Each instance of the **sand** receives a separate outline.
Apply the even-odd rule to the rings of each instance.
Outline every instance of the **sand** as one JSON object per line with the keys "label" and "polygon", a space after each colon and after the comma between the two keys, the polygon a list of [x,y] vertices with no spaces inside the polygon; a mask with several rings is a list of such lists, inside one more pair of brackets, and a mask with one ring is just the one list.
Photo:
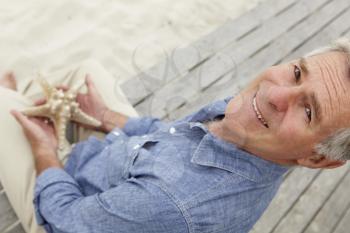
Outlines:
{"label": "sand", "polygon": [[207,34],[227,21],[237,17],[258,4],[264,0],[222,0],[218,1],[208,0],[149,0],[145,1],[127,0],[68,0],[52,1],[42,0],[24,1],[16,0],[8,1],[0,0],[0,26],[1,30],[0,39],[0,72],[13,69],[19,80],[40,71],[46,73],[89,58],[94,58],[100,61],[108,71],[123,81],[158,62],[175,48],[182,47]]}

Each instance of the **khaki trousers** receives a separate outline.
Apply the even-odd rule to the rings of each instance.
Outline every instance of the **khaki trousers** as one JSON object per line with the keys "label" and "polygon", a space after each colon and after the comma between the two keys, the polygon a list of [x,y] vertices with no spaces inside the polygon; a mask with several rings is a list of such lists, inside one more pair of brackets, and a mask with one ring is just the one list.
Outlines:
{"label": "khaki trousers", "polygon": [[[35,183],[36,174],[30,147],[24,135],[20,126],[9,113],[11,109],[16,109],[20,110],[32,105],[34,99],[38,98],[42,92],[40,86],[32,79],[28,79],[22,91],[18,92],[0,87],[0,141],[1,145],[0,156],[0,180],[11,204],[26,232],[31,233],[45,232],[43,228],[38,225],[34,216],[33,201],[33,194]],[[101,65],[94,61],[90,60],[80,65],[61,70],[45,76],[49,82],[54,85],[63,84],[69,86],[83,86],[81,92],[87,91],[84,85],[86,74],[90,74],[99,92],[110,109],[117,111],[129,116],[137,116],[137,112],[130,104],[120,89],[117,79],[112,77]],[[80,140],[85,139],[88,135],[96,132],[80,128],[77,134]]]}

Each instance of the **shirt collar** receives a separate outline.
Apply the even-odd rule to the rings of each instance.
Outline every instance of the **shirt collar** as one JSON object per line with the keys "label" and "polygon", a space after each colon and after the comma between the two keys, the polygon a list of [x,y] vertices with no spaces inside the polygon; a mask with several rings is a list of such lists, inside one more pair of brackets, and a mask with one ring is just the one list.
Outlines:
{"label": "shirt collar", "polygon": [[199,144],[192,156],[191,162],[206,166],[210,166],[222,169],[244,177],[252,181],[257,182],[269,181],[277,179],[283,175],[288,169],[288,167],[279,165],[275,163],[265,160],[252,154],[240,149],[234,144],[223,140],[210,133],[205,125],[200,122],[207,120],[211,120],[220,115],[224,115],[227,104],[233,97],[230,97],[216,102],[202,109],[190,119],[190,128],[196,127],[201,129],[205,134]]}
{"label": "shirt collar", "polygon": [[282,166],[272,162],[263,159],[238,148],[233,144],[220,139],[208,132],[204,136],[192,156],[191,162],[201,165],[215,167],[237,174],[255,182],[267,182],[280,178],[288,169],[288,167]]}
{"label": "shirt collar", "polygon": [[221,100],[216,101],[204,107],[190,117],[189,121],[192,122],[203,122],[208,120],[212,120],[219,116],[224,115],[225,113],[226,107],[228,103],[233,97],[232,96]]}

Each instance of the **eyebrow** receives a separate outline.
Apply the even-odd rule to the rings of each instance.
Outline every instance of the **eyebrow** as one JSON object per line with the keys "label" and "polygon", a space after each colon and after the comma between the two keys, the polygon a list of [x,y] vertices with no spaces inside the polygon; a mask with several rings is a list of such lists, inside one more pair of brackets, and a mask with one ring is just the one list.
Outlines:
{"label": "eyebrow", "polygon": [[299,63],[298,61],[300,67],[303,72],[303,73],[308,74],[309,72],[308,65],[306,59],[302,57],[302,58],[299,59]]}
{"label": "eyebrow", "polygon": [[[322,120],[322,109],[319,101],[314,92],[310,94],[311,102],[311,103],[314,109],[316,122],[318,125]],[[301,69],[303,73],[307,76],[308,73],[309,75],[309,71],[308,64],[305,58],[303,57],[301,57],[298,62]]]}
{"label": "eyebrow", "polygon": [[320,104],[314,93],[312,93],[311,96],[311,103],[314,108],[315,114],[316,123],[319,124],[322,120],[322,109]]}

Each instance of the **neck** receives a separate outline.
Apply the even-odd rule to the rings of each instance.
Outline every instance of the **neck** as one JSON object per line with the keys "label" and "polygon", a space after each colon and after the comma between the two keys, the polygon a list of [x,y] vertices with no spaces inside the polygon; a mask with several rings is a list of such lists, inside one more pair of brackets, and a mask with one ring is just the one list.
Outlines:
{"label": "neck", "polygon": [[252,150],[248,148],[244,140],[241,139],[238,135],[234,133],[226,127],[223,120],[219,120],[221,121],[215,121],[207,122],[206,124],[209,131],[210,132],[214,135],[223,140],[236,145],[238,148],[246,151],[255,155],[256,156],[269,161],[285,166],[292,166],[297,165],[296,161],[292,160],[285,160],[273,159],[269,157],[263,156],[262,154],[258,153],[254,153],[255,150]]}

